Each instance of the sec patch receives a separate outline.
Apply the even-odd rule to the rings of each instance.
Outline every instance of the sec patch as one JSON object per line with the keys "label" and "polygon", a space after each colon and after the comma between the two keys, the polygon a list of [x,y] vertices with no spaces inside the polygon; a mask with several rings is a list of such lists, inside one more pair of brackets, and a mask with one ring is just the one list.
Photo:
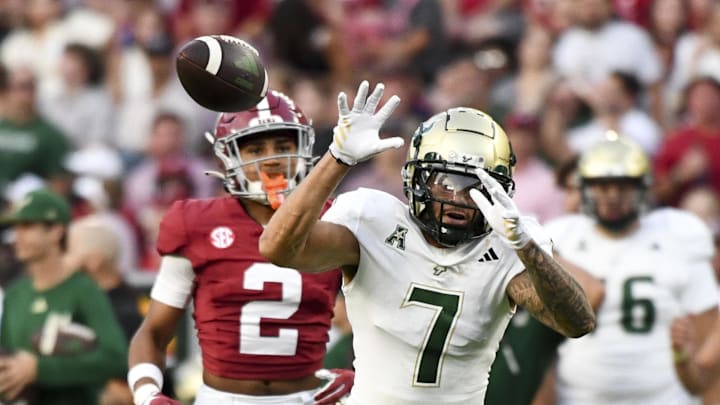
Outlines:
{"label": "sec patch", "polygon": [[219,249],[223,249],[227,248],[231,246],[235,239],[235,235],[231,229],[227,227],[222,226],[220,227],[215,227],[210,234],[210,238],[211,244],[215,247]]}

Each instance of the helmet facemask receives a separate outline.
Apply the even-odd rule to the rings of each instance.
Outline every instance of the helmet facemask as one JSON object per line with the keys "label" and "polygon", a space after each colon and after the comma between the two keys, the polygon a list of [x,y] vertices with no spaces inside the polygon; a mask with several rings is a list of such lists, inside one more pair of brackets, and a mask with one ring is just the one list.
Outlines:
{"label": "helmet facemask", "polygon": [[[587,179],[581,181],[581,193],[583,212],[588,215],[594,218],[600,226],[613,233],[622,233],[627,229],[639,218],[641,214],[647,210],[647,195],[648,187],[642,179],[616,177],[618,178],[596,179]],[[591,190],[592,185],[601,183],[603,182],[607,183],[614,182],[623,182],[631,184],[634,188],[634,194],[631,199],[631,203],[632,209],[623,215],[613,219],[609,219],[601,215],[597,208],[597,204]]]}
{"label": "helmet facemask", "polygon": [[[250,199],[277,209],[285,198],[309,172],[316,160],[311,154],[314,143],[314,131],[309,121],[291,99],[278,91],[270,90],[265,98],[258,103],[256,107],[247,111],[219,114],[214,134],[206,134],[206,138],[213,144],[213,151],[222,163],[224,172],[206,172],[222,179],[226,190],[233,196]],[[296,148],[295,152],[273,154],[244,160],[241,153],[242,147],[259,139],[264,141],[274,137],[283,149],[283,142],[277,140],[283,137],[290,138]],[[278,166],[285,169],[277,171],[267,169],[273,166]]]}
{"label": "helmet facemask", "polygon": [[[221,161],[225,169],[223,179],[226,190],[233,196],[247,198],[277,208],[284,199],[309,172],[314,164],[312,153],[312,147],[314,135],[311,130],[305,125],[285,123],[279,128],[271,128],[249,132],[240,131],[220,139],[214,140],[213,147],[215,154]],[[244,161],[241,156],[240,150],[243,144],[258,136],[268,137],[286,135],[293,137],[297,146],[297,153],[280,154]],[[285,169],[283,173],[266,173],[261,170],[262,164],[270,160],[281,161]],[[256,173],[260,179],[251,180],[246,173]]]}
{"label": "helmet facemask", "polygon": [[469,108],[459,107],[437,114],[421,124],[414,134],[406,163],[402,171],[405,193],[408,198],[411,217],[425,233],[441,246],[454,247],[483,237],[492,231],[482,213],[469,196],[469,190],[474,187],[490,198],[474,171],[484,169],[499,182],[511,196],[514,191],[514,183],[510,175],[515,161],[509,141],[502,128],[483,112]]}
{"label": "helmet facemask", "polygon": [[[443,161],[424,160],[407,162],[403,170],[407,171],[410,166],[414,167],[410,188],[405,191],[412,193],[414,203],[410,208],[412,214],[419,226],[441,245],[447,247],[453,247],[487,235],[491,230],[482,213],[469,196],[469,190],[473,188],[480,190],[486,197],[491,198],[475,174],[473,166],[456,165]],[[492,174],[506,189],[512,192],[514,185],[511,179]]]}

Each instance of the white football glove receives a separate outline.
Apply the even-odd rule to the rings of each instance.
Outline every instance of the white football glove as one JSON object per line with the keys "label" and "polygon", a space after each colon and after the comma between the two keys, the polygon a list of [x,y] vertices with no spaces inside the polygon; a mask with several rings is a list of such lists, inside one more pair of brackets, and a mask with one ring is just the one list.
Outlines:
{"label": "white football glove", "polygon": [[493,231],[500,235],[505,242],[516,250],[525,247],[531,238],[523,228],[519,212],[514,202],[501,185],[489,174],[482,168],[474,170],[480,180],[492,199],[492,203],[483,193],[476,189],[470,189],[470,196],[483,214]]}
{"label": "white football glove", "polygon": [[329,148],[330,153],[338,160],[347,165],[352,166],[390,148],[399,148],[404,144],[404,140],[399,137],[380,139],[379,130],[400,102],[400,98],[394,95],[375,113],[384,91],[384,84],[378,83],[371,95],[367,97],[369,85],[368,81],[363,81],[360,85],[351,111],[348,106],[346,93],[340,92],[338,96],[338,106],[339,116],[338,123],[334,130],[333,141]]}

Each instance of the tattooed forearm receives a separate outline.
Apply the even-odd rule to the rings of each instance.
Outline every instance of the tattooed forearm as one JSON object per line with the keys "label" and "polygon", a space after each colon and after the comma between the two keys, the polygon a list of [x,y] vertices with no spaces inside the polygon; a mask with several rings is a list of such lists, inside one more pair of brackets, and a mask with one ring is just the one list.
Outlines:
{"label": "tattooed forearm", "polygon": [[588,333],[594,329],[595,323],[595,315],[582,288],[570,274],[546,252],[532,241],[523,248],[517,251],[519,257],[526,267],[538,296],[542,302],[544,308],[552,317],[556,325],[560,328],[562,333],[570,337],[578,337]]}

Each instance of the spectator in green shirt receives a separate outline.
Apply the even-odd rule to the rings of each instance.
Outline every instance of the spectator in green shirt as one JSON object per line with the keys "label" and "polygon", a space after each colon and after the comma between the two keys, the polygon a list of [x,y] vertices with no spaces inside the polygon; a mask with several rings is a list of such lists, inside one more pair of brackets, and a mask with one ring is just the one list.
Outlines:
{"label": "spectator in green shirt", "polygon": [[[31,396],[36,403],[46,405],[95,405],[99,391],[108,379],[122,377],[126,371],[127,343],[106,295],[85,273],[70,271],[62,264],[67,225],[70,221],[70,207],[62,197],[47,190],[38,190],[30,193],[12,208],[6,220],[13,224],[15,256],[25,265],[26,275],[16,281],[5,291],[4,308],[0,325],[0,348],[9,355],[0,356],[0,402],[10,401],[19,396]],[[70,330],[84,330],[83,338],[70,338]]]}
{"label": "spectator in green shirt", "polygon": [[7,84],[6,89],[0,91],[0,96],[3,100],[3,109],[0,121],[0,188],[26,173],[31,173],[45,179],[50,179],[59,173],[62,167],[62,162],[70,147],[68,140],[60,131],[39,115],[36,106],[36,83],[32,72],[25,68],[17,68],[7,71]]}

